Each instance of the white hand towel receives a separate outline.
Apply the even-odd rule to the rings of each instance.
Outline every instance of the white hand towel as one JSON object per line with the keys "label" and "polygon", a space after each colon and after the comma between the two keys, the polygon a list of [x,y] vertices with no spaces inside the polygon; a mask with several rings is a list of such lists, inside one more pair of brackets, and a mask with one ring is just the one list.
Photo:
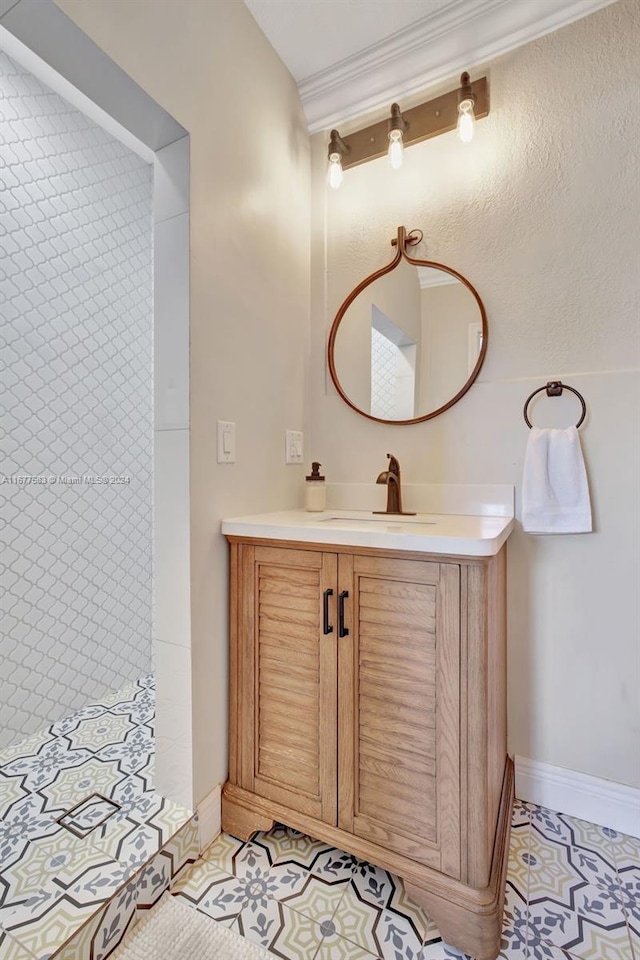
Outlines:
{"label": "white hand towel", "polygon": [[549,429],[531,428],[525,456],[522,497],[522,522],[524,531],[531,533],[580,533],[592,531],[591,507],[586,472],[578,432],[574,425],[566,429]]}

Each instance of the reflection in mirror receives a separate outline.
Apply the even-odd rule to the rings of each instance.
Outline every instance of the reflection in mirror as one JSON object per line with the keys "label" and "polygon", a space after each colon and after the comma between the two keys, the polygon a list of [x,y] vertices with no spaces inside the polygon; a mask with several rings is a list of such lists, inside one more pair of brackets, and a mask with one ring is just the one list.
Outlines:
{"label": "reflection in mirror", "polygon": [[416,266],[403,259],[394,269],[365,287],[347,308],[338,327],[334,349],[335,371],[342,388],[351,403],[361,411],[378,419],[390,421],[403,421],[424,417],[444,406],[465,386],[482,350],[483,324],[479,303],[470,289],[455,276],[443,269],[430,266]]}

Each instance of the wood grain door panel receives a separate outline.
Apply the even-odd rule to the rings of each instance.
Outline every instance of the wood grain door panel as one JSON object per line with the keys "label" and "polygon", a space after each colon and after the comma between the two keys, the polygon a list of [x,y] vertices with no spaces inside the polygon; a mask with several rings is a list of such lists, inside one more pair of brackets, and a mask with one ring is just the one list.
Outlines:
{"label": "wood grain door panel", "polygon": [[[337,579],[337,558],[335,554],[267,547],[254,547],[244,553],[244,579],[254,589],[246,591],[252,600],[243,606],[240,635],[245,643],[242,687],[251,692],[242,705],[240,740],[246,744],[241,785],[264,797],[331,824],[336,824],[336,696],[336,633],[323,634],[323,592],[328,589],[335,591]],[[331,617],[335,621],[335,601],[331,607]]]}
{"label": "wood grain door panel", "polygon": [[360,556],[339,556],[339,589],[349,591],[347,614],[350,635],[339,640],[339,747],[339,827],[361,837],[373,840],[398,853],[459,878],[460,874],[460,786],[459,781],[460,717],[459,686],[460,664],[460,577],[458,565]]}

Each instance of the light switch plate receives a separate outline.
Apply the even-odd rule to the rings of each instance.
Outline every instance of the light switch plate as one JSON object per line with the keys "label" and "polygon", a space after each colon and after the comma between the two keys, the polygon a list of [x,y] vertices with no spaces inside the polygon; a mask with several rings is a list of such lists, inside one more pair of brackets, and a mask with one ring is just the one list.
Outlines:
{"label": "light switch plate", "polygon": [[236,424],[232,422],[217,420],[217,463],[235,463],[236,459]]}
{"label": "light switch plate", "polygon": [[286,430],[286,436],[285,459],[285,464],[303,464],[303,432],[299,431]]}

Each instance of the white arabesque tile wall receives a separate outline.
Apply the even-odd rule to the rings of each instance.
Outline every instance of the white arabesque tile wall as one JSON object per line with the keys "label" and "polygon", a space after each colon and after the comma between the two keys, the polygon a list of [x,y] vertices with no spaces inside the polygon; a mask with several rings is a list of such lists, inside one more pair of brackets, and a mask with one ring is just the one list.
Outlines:
{"label": "white arabesque tile wall", "polygon": [[395,393],[396,373],[399,351],[398,347],[372,325],[371,332],[371,411],[372,415],[385,419],[395,419]]}
{"label": "white arabesque tile wall", "polygon": [[0,747],[18,739],[151,670],[152,636],[152,342],[153,324],[152,167],[0,51],[0,183],[2,187],[3,225],[0,235],[0,427],[3,443],[0,464],[0,515],[2,559],[0,570]]}

